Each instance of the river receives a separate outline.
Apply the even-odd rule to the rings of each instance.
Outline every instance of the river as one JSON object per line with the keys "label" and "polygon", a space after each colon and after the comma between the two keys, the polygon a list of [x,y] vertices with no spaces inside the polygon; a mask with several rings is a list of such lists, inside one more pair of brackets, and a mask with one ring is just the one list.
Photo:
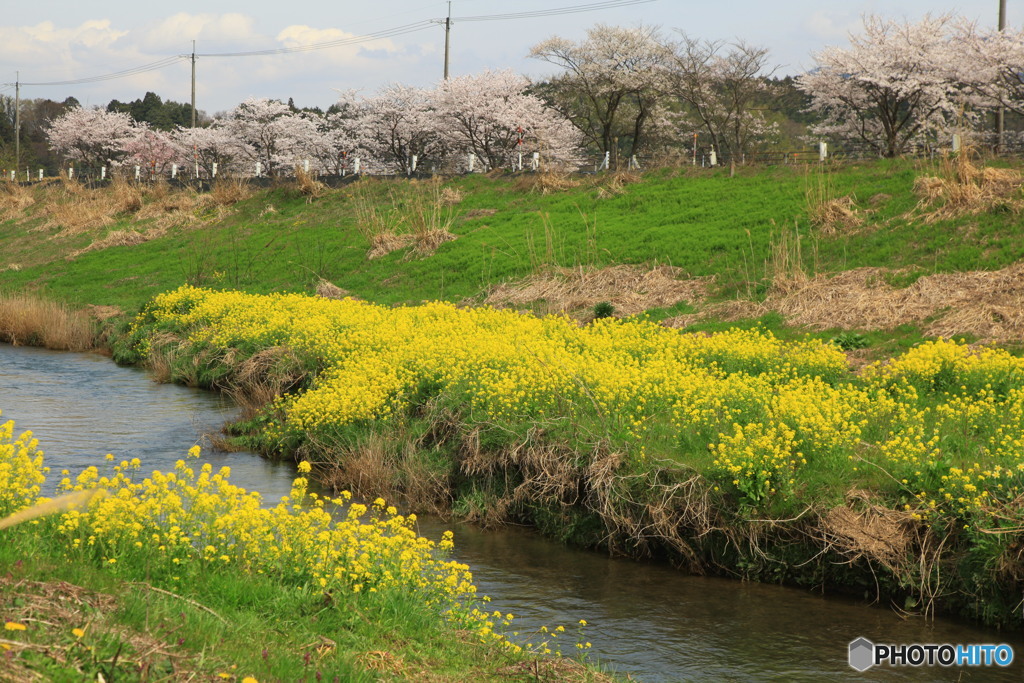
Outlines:
{"label": "river", "polygon": [[[490,608],[513,613],[521,634],[545,625],[564,624],[571,635],[563,645],[573,651],[575,625],[580,618],[588,622],[583,637],[593,644],[589,656],[624,676],[651,683],[662,681],[847,680],[854,671],[846,664],[848,643],[861,635],[876,643],[1008,643],[1016,653],[1016,662],[1008,668],[874,668],[862,676],[864,680],[1024,681],[1024,634],[992,631],[945,619],[900,618],[893,610],[791,588],[687,575],[664,565],[609,558],[602,554],[563,547],[525,529],[511,528],[485,532],[473,527],[421,517],[420,533],[436,539],[448,527],[455,531],[456,559],[470,564],[480,592],[493,598]],[[143,370],[118,367],[105,357],[0,345],[0,420],[15,419],[18,433],[30,429],[38,437],[55,485],[61,468],[75,473],[90,465],[102,465],[107,452],[119,459],[141,458],[145,470],[167,470],[195,444],[203,445],[201,461],[231,466],[233,483],[259,491],[272,504],[288,491],[296,470],[291,464],[273,463],[250,453],[213,452],[208,439],[236,410],[217,394],[179,386],[156,384]]]}

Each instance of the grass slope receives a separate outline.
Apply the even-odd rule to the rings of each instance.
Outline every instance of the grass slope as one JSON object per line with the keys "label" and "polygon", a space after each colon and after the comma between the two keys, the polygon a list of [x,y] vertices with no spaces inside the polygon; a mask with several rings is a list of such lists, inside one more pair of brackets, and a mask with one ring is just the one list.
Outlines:
{"label": "grass slope", "polygon": [[[929,225],[905,217],[918,203],[911,190],[916,177],[932,170],[903,160],[836,166],[826,172],[833,196],[853,195],[866,222],[861,228],[826,237],[809,225],[806,192],[819,180],[821,171],[796,166],[751,170],[730,178],[726,172],[659,171],[621,188],[600,177],[585,179],[575,187],[547,194],[529,190],[527,182],[478,176],[450,179],[445,185],[462,194],[451,230],[459,239],[443,244],[430,256],[414,256],[408,248],[368,261],[369,242],[356,225],[352,187],[330,191],[314,202],[288,186],[260,192],[236,205],[226,217],[219,213],[200,216],[198,225],[167,230],[167,234],[138,245],[103,248],[67,260],[63,257],[116,230],[145,230],[154,219],[138,221],[126,214],[107,227],[64,237],[31,209],[0,225],[0,287],[41,291],[70,303],[114,305],[133,310],[152,296],[186,283],[261,293],[280,290],[309,291],[321,276],[360,297],[384,304],[473,298],[495,283],[529,275],[544,265],[604,265],[616,263],[656,263],[674,265],[692,276],[715,275],[720,297],[757,297],[767,291],[782,236],[800,235],[803,266],[807,272],[830,272],[863,266],[916,269],[895,284],[905,285],[923,273],[998,268],[1024,257],[1024,247],[1012,214],[998,211]],[[391,182],[367,181],[365,195],[387,207]]]}

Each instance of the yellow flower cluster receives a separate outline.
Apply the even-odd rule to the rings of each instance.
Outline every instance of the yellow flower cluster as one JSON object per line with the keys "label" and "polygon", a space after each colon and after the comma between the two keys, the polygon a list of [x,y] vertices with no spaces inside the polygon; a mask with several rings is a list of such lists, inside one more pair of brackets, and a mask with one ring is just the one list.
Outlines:
{"label": "yellow flower cluster", "polygon": [[38,443],[29,430],[14,438],[14,422],[10,420],[0,425],[0,481],[5,485],[0,485],[0,517],[17,511],[34,503],[39,494],[48,469],[43,466],[43,453],[37,449]]}
{"label": "yellow flower cluster", "polygon": [[[71,559],[92,559],[117,572],[123,567],[146,567],[147,575],[171,583],[192,581],[211,571],[242,571],[273,576],[287,583],[329,593],[413,592],[421,602],[475,629],[490,642],[499,642],[512,649],[518,647],[473,618],[470,606],[478,601],[469,567],[443,557],[453,548],[451,531],[437,544],[414,533],[415,515],[401,516],[381,498],[368,505],[351,502],[347,492],[334,499],[307,492],[308,481],[300,476],[294,480],[290,494],[273,507],[265,507],[259,495],[232,484],[227,466],[214,473],[210,463],[195,469],[190,461],[200,454],[197,446],[169,472],[156,471],[142,478],[139,460],[121,461],[106,475],[91,466],[73,479],[64,475],[57,492],[104,490],[107,495],[93,497],[88,506],[45,519],[48,531],[66,540],[66,551]],[[29,433],[12,440],[13,422],[7,422],[0,431],[0,513],[8,513],[42,501],[38,495],[47,471]],[[311,469],[306,463],[299,472]]]}
{"label": "yellow flower cluster", "polygon": [[588,439],[600,438],[641,462],[653,455],[697,466],[708,478],[747,502],[808,497],[824,481],[831,487],[882,484],[926,514],[988,515],[1024,491],[1019,467],[1024,459],[1024,361],[996,348],[974,348],[944,340],[919,345],[901,356],[854,375],[838,347],[813,339],[788,343],[759,330],[734,330],[713,334],[682,334],[645,321],[600,320],[583,328],[563,316],[542,318],[486,308],[463,309],[441,302],[393,309],[354,300],[333,301],[298,294],[254,295],[184,287],[157,297],[136,325],[173,330],[196,343],[253,351],[270,346],[286,346],[319,372],[309,389],[281,398],[275,406],[284,418],[269,434],[280,439],[401,418],[435,396],[458,408],[467,425],[530,425],[542,420],[569,426]]}

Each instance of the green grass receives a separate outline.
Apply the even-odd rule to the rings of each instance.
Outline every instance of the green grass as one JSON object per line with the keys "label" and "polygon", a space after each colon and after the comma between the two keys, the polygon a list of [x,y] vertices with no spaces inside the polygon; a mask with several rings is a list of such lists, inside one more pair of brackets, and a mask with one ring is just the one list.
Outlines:
{"label": "green grass", "polygon": [[[321,276],[360,297],[386,304],[475,298],[495,283],[530,275],[541,262],[566,266],[657,263],[675,266],[692,276],[714,276],[719,297],[762,296],[771,275],[772,248],[784,232],[801,234],[804,268],[809,272],[828,272],[863,266],[915,269],[895,283],[906,285],[922,273],[999,268],[1024,257],[1024,240],[1019,240],[1013,214],[996,212],[928,225],[905,217],[917,203],[911,191],[915,176],[932,171],[907,161],[886,161],[838,166],[826,171],[834,196],[853,194],[868,224],[854,232],[832,237],[821,236],[808,223],[805,194],[821,171],[796,166],[744,171],[731,179],[726,172],[655,171],[611,196],[594,187],[602,178],[586,178],[575,188],[547,195],[521,189],[514,179],[477,176],[452,179],[447,184],[463,192],[452,230],[458,237],[424,258],[403,249],[372,261],[366,259],[369,244],[355,225],[351,188],[336,189],[312,203],[288,187],[262,191],[235,206],[232,214],[189,229],[172,229],[166,236],[135,246],[113,247],[64,260],[63,255],[90,242],[84,237],[46,239],[47,231],[29,232],[40,220],[0,223],[0,252],[22,269],[0,271],[0,288],[39,290],[74,304],[110,304],[133,310],[157,293],[188,283],[262,293],[281,290],[309,291]],[[371,182],[366,192],[383,204],[389,203],[388,182]],[[93,232],[92,238],[134,225],[124,216],[118,223]]]}
{"label": "green grass", "polygon": [[[517,665],[537,657],[516,657],[473,642],[469,636],[460,636],[410,596],[364,594],[358,597],[329,595],[287,585],[267,576],[214,572],[171,593],[149,585],[144,567],[120,567],[116,575],[89,565],[67,562],[49,540],[31,533],[7,531],[0,549],[0,611],[3,621],[27,625],[24,631],[5,630],[0,636],[7,643],[5,670],[40,675],[47,680],[96,680],[99,672],[108,680],[166,680],[166,676],[198,675],[200,680],[240,680],[249,675],[260,681],[487,680],[534,680],[526,675],[516,675]],[[540,658],[536,669],[549,675],[572,670],[574,680],[610,680],[595,673],[593,679],[576,664]],[[86,631],[80,638],[71,632],[75,627]]]}

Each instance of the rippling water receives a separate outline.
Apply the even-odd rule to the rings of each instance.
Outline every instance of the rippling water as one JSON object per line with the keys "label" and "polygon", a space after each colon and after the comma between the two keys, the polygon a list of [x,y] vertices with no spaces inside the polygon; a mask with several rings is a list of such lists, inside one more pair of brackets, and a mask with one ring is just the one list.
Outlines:
{"label": "rippling water", "polygon": [[[592,643],[591,656],[619,672],[643,681],[847,680],[855,672],[846,665],[847,643],[861,635],[877,643],[1010,643],[1017,654],[1017,662],[1007,670],[930,668],[870,670],[863,680],[1024,681],[1024,635],[1004,634],[945,620],[901,619],[892,611],[794,589],[683,574],[667,566],[606,558],[600,554],[566,548],[521,528],[484,532],[474,527],[421,518],[420,532],[436,539],[446,527],[455,529],[456,558],[471,565],[480,592],[491,596],[493,608],[516,614],[515,627],[523,634],[544,625],[566,625],[563,650],[575,650],[575,625],[580,618],[589,621],[582,638]],[[212,453],[203,435],[214,433],[236,410],[217,395],[185,387],[156,384],[141,370],[118,367],[104,357],[0,345],[0,408],[3,420],[15,419],[19,431],[33,430],[54,473],[102,464],[104,455],[112,452],[117,459],[140,457],[146,470],[171,468],[194,444],[204,445],[201,460],[231,467],[233,483],[260,491],[271,504],[287,493],[296,471],[292,465],[272,463],[249,453]]]}

